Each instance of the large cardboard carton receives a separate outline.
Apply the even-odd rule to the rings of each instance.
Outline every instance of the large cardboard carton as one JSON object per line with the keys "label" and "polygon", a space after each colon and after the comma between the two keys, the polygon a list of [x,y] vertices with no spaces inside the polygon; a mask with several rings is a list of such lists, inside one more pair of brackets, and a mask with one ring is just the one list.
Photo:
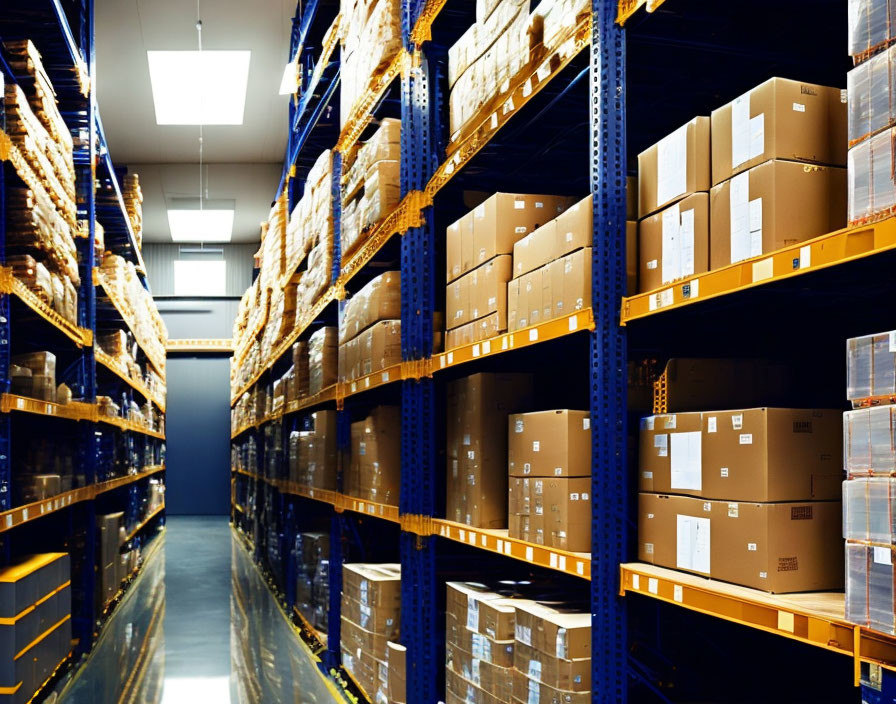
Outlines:
{"label": "large cardboard carton", "polygon": [[405,646],[395,642],[390,641],[387,645],[388,685],[388,695],[392,704],[405,704],[407,701],[406,688],[407,677],[406,658],[406,650]]}
{"label": "large cardboard carton", "polygon": [[510,537],[573,552],[591,552],[591,477],[510,477],[508,496],[508,524]]}
{"label": "large cardboard carton", "polygon": [[709,271],[710,261],[710,224],[709,193],[701,192],[691,195],[640,222],[639,227],[638,253],[640,260],[638,279],[642,291],[648,291],[689,276]]}
{"label": "large cardboard carton", "polygon": [[354,496],[381,503],[397,506],[400,484],[400,459],[401,413],[399,406],[379,406],[374,409],[367,418],[351,425],[352,456],[350,472],[351,480],[346,488]]}
{"label": "large cardboard carton", "polygon": [[446,645],[446,670],[462,677],[502,702],[510,702],[512,698],[513,686],[513,667],[501,667],[480,659],[471,653],[453,645]]}
{"label": "large cardboard carton", "polygon": [[535,648],[516,639],[514,646],[514,666],[517,671],[532,673],[538,673],[538,680],[556,689],[580,692],[591,692],[591,658],[569,659],[558,657],[553,651],[547,652]]}
{"label": "large cardboard carton", "polygon": [[496,313],[497,323],[501,331],[506,330],[507,310],[507,285],[511,278],[512,257],[508,255],[502,255],[494,258],[462,276],[448,285],[446,293],[446,313],[448,329],[451,330]]}
{"label": "large cardboard carton", "polygon": [[446,645],[456,647],[473,654],[479,659],[501,667],[512,667],[514,655],[514,640],[500,641],[466,627],[466,619],[459,619],[453,612],[446,612]]}
{"label": "large cardboard carton", "polygon": [[643,218],[692,193],[709,190],[711,184],[710,117],[696,117],[638,155],[639,218]]}
{"label": "large cardboard carton", "polygon": [[500,374],[480,373],[451,382],[447,385],[447,519],[478,527],[491,528],[506,527],[507,513],[507,418],[512,413],[524,410],[531,403],[532,389],[532,376],[525,374]]}
{"label": "large cardboard carton", "polygon": [[662,566],[683,570],[749,587],[777,593],[839,589],[843,587],[842,511],[839,501],[817,502],[753,503],[717,501],[681,496],[641,493],[639,498],[638,560]]}
{"label": "large cardboard carton", "polygon": [[591,476],[591,436],[589,411],[557,410],[512,415],[509,419],[508,464],[510,476],[533,476],[548,477]]}
{"label": "large cardboard carton", "polygon": [[769,159],[783,159],[827,165],[843,166],[846,162],[847,140],[847,105],[840,89],[779,78],[771,78],[731,102],[712,112],[712,168],[713,186]]}
{"label": "large cardboard carton", "polygon": [[348,563],[343,565],[343,593],[347,594],[365,606],[373,608],[386,607],[400,607],[401,599],[401,568],[399,563]]}
{"label": "large cardboard carton", "polygon": [[516,610],[516,640],[540,651],[550,653],[567,660],[591,658],[591,614],[561,606],[553,606],[536,602],[518,603]]}
{"label": "large cardboard carton", "polygon": [[[587,247],[566,256],[562,259],[563,264],[562,281],[562,298],[555,303],[555,308],[558,316],[567,315],[582,309],[591,307],[592,299],[592,247]],[[555,297],[558,288],[554,285]]]}
{"label": "large cardboard carton", "polygon": [[838,167],[815,166],[791,161],[770,160],[713,187],[710,201],[711,221],[710,265],[714,270],[739,261],[763,255],[846,226],[846,170]]}
{"label": "large cardboard carton", "polygon": [[401,347],[401,320],[384,320],[376,323],[359,335],[360,376],[364,376],[381,371],[402,362]]}
{"label": "large cardboard carton", "polygon": [[576,692],[559,690],[535,679],[530,678],[526,673],[514,669],[514,683],[513,702],[521,704],[561,704],[589,704],[592,700],[592,694],[588,692]]}
{"label": "large cardboard carton", "polygon": [[378,321],[401,319],[401,295],[400,272],[392,271],[381,274],[373,279],[346,303],[340,323],[339,334],[340,344],[352,339]]}
{"label": "large cardboard carton", "polygon": [[654,416],[643,419],[641,425],[639,487],[641,491],[682,494],[719,500],[760,502],[781,501],[837,500],[841,497],[842,415],[839,411],[770,408],[684,413]]}
{"label": "large cardboard carton", "polygon": [[471,211],[447,228],[446,239],[447,282],[452,282],[464,273],[473,269],[473,225],[474,213]]}

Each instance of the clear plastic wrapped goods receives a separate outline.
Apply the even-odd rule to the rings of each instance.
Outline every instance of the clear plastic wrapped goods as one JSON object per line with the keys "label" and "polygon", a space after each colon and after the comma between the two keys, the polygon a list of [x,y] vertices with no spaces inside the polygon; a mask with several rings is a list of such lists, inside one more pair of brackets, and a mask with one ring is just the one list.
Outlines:
{"label": "clear plastic wrapped goods", "polygon": [[844,467],[849,477],[861,476],[886,475],[896,473],[896,406],[884,405],[858,409],[845,413],[843,426],[844,440]]}
{"label": "clear plastic wrapped goods", "polygon": [[896,331],[891,331],[847,339],[847,398],[853,403],[867,398],[896,395]]}
{"label": "clear plastic wrapped goods", "polygon": [[892,0],[849,0],[848,11],[848,46],[850,56],[861,58],[876,50],[893,42],[896,31],[896,2]]}
{"label": "clear plastic wrapped goods", "polygon": [[883,544],[896,544],[896,516],[893,511],[896,507],[896,477],[863,477],[848,480],[843,483],[843,533],[846,540],[865,541]]}
{"label": "clear plastic wrapped goods", "polygon": [[333,327],[324,327],[317,331],[308,340],[309,372],[309,394],[313,395],[318,393],[323,389],[335,383],[337,375],[337,329]]}
{"label": "clear plastic wrapped goods", "polygon": [[896,60],[896,46],[872,57],[849,71],[847,75],[848,119],[848,143],[852,145],[896,122],[896,107],[892,103],[892,94],[894,87],[894,60]]}
{"label": "clear plastic wrapped goods", "polygon": [[55,378],[56,372],[56,357],[52,352],[46,351],[39,351],[30,353],[12,356],[11,360],[12,364],[30,369],[33,375],[43,375]]}
{"label": "clear plastic wrapped goods", "polygon": [[872,546],[846,542],[846,590],[845,609],[846,619],[851,622],[883,633],[896,634],[896,610],[894,610],[894,590],[893,549],[886,546]]}
{"label": "clear plastic wrapped goods", "polygon": [[882,218],[892,213],[896,204],[896,172],[894,168],[893,141],[896,137],[896,128],[891,128],[862,141],[849,150],[847,160],[848,204],[848,218],[850,224],[860,224]]}

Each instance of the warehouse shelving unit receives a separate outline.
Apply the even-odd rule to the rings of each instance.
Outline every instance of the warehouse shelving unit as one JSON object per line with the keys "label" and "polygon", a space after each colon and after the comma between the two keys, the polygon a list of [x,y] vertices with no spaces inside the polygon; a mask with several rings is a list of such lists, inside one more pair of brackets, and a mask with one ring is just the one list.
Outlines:
{"label": "warehouse shelving unit", "polygon": [[[398,507],[381,505],[234,468],[233,523],[253,536],[253,550],[295,612],[284,574],[301,514],[327,520],[331,534],[329,631],[317,634],[326,670],[337,672],[339,661],[339,596],[342,564],[350,554],[385,555],[402,563],[402,642],[407,648],[409,702],[437,702],[444,668],[444,630],[438,611],[447,564],[488,555],[536,572],[564,573],[591,595],[594,702],[669,701],[655,681],[678,674],[676,648],[662,644],[662,624],[675,620],[683,630],[719,628],[727,622],[783,637],[763,646],[795,641],[853,658],[850,686],[862,682],[865,701],[895,701],[896,639],[848,624],[843,617],[843,593],[777,596],[630,561],[636,522],[629,430],[646,411],[628,407],[627,363],[649,357],[721,354],[765,324],[777,336],[790,322],[781,320],[781,295],[815,312],[784,338],[789,341],[825,319],[828,306],[842,308],[884,289],[896,242],[894,219],[837,231],[765,256],[687,279],[648,293],[625,296],[626,178],[633,155],[693,116],[725,102],[714,88],[688,84],[693,66],[675,53],[684,48],[723,57],[706,82],[709,86],[738,60],[751,65],[726,84],[724,99],[732,98],[779,70],[783,76],[804,69],[812,52],[782,50],[780,37],[761,25],[761,11],[746,22],[743,10],[728,9],[742,33],[735,47],[723,47],[716,26],[724,9],[703,0],[594,0],[567,42],[551,55],[539,56],[458,135],[448,135],[441,83],[446,43],[470,17],[470,8],[453,0],[406,0],[402,5],[405,48],[383,73],[373,79],[359,109],[342,129],[320,120],[334,100],[340,72],[332,38],[340,22],[336,7],[323,17],[321,3],[309,3],[296,20],[292,51],[321,51],[308,88],[291,106],[291,133],[281,189],[288,188],[290,212],[307,169],[321,149],[335,147],[333,192],[339,196],[341,152],[362,137],[371,120],[383,116],[384,99],[400,76],[402,200],[340,268],[338,203],[333,276],[330,288],[248,382],[232,390],[234,403],[256,384],[267,384],[286,368],[281,358],[316,322],[336,320],[335,305],[367,279],[370,262],[401,265],[403,364],[354,382],[335,384],[316,396],[287,402],[287,408],[232,430],[234,444],[256,438],[259,468],[264,466],[264,429],[273,421],[294,422],[301,413],[332,406],[341,411],[340,448],[352,410],[400,399],[402,414],[401,493]],[[528,190],[494,164],[524,151],[512,142],[527,126],[567,122],[549,110],[563,104],[583,81],[589,82],[580,132],[588,134],[587,173],[594,204],[592,304],[562,318],[455,349],[432,353],[433,313],[438,307],[436,254],[443,246],[443,228],[455,215],[449,191],[465,178],[494,190]],[[438,453],[442,383],[458,370],[492,369],[487,365],[523,358],[537,369],[578,343],[587,348],[587,396],[592,418],[592,554],[567,553],[508,538],[506,532],[470,528],[439,517],[444,468]],[[865,309],[835,334],[840,343],[851,334],[896,326],[895,320]],[[839,44],[829,43],[835,58],[817,62],[803,79],[821,82],[847,65]],[[397,545],[372,547],[363,540],[366,529],[390,537],[398,524]],[[817,661],[834,673],[850,664],[842,658]],[[278,536],[279,559],[265,557],[274,533]],[[842,348],[822,360],[842,367]],[[835,1],[816,6],[827,20]],[[867,287],[851,296],[843,289],[859,282]],[[802,658],[823,657],[810,648],[796,653]],[[318,42],[306,42],[316,25]],[[710,328],[713,343],[700,346]],[[731,630],[712,633],[730,640]],[[393,235],[401,234],[396,256]],[[298,615],[308,633],[315,629]],[[789,20],[801,10],[787,8]]]}
{"label": "warehouse shelving unit", "polygon": [[[164,418],[165,395],[153,392],[93,345],[100,324],[137,330],[120,301],[110,294],[96,268],[94,241],[97,220],[105,226],[105,249],[135,264],[143,287],[147,285],[141,256],[102,129],[93,88],[95,69],[92,0],[11,0],[0,13],[0,35],[4,40],[30,39],[41,54],[67,127],[74,134],[78,232],[76,236],[80,274],[77,325],[64,319],[14,275],[12,268],[0,267],[0,464],[0,559],[5,565],[25,553],[50,550],[70,552],[72,561],[72,618],[76,659],[91,650],[109,614],[99,606],[97,568],[97,514],[123,510],[130,548],[148,545],[164,521],[164,505],[143,517],[140,508],[152,477],[164,477],[165,434],[126,418],[106,415],[96,399],[103,394],[129,402],[135,398],[153,404]],[[83,476],[73,489],[32,503],[14,506],[13,493],[17,489],[12,460],[25,450],[30,438],[57,436],[71,439],[70,461]],[[10,393],[10,363],[12,351],[47,350],[56,354],[60,381],[67,382],[77,400],[66,404],[47,402]],[[8,222],[7,189],[13,183],[39,188],[39,179],[5,132],[6,121],[0,121],[0,255],[4,263]],[[143,363],[153,366],[164,381],[165,360],[142,346]],[[17,81],[4,56],[0,65],[6,85]]]}

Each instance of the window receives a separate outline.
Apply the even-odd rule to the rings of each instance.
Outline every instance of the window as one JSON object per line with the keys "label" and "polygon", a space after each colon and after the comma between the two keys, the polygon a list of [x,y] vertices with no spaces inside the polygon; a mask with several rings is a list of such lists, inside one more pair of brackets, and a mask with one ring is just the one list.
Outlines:
{"label": "window", "polygon": [[174,295],[181,297],[197,297],[220,296],[226,295],[226,261],[222,260],[204,261],[174,260]]}

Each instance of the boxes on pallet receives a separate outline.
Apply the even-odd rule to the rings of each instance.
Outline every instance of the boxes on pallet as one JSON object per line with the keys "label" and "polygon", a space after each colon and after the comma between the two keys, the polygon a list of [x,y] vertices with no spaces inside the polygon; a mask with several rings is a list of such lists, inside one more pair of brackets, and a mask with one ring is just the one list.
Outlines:
{"label": "boxes on pallet", "polygon": [[301,485],[324,490],[336,490],[336,465],[337,461],[336,440],[336,411],[319,411],[311,415],[312,430],[291,432],[289,438],[289,479]]}
{"label": "boxes on pallet", "polygon": [[327,616],[329,609],[329,556],[330,552],[329,533],[306,533],[297,533],[293,548],[296,570],[296,607],[310,624],[319,630],[326,631],[328,623]]}
{"label": "boxes on pallet", "polygon": [[710,222],[709,193],[699,192],[688,196],[656,213],[643,219],[639,224],[638,245],[639,268],[638,275],[639,291],[649,291],[686,277],[708,271],[710,264]]}
{"label": "boxes on pallet", "polygon": [[447,500],[446,517],[451,520],[481,528],[504,528],[507,520],[507,419],[510,414],[524,409],[531,403],[533,378],[527,374],[501,374],[479,373],[450,382],[447,387]]}
{"label": "boxes on pallet", "polygon": [[896,479],[889,477],[855,477],[843,482],[843,537],[848,540],[869,542],[884,545],[896,544],[896,489]]}
{"label": "boxes on pallet", "polygon": [[844,469],[849,477],[861,476],[886,475],[896,473],[896,406],[884,405],[853,410],[843,414]]}
{"label": "boxes on pallet", "polygon": [[874,56],[852,69],[847,75],[848,119],[848,143],[852,145],[896,123],[896,111],[892,105],[893,93],[896,89],[894,74],[896,70],[896,46]]}
{"label": "boxes on pallet", "polygon": [[511,476],[509,480],[508,503],[509,536],[528,542],[574,552],[590,552],[592,515],[591,496],[591,477],[519,477]]}
{"label": "boxes on pallet", "polygon": [[[507,284],[511,277],[512,258],[508,255],[501,255],[495,257],[449,284],[446,293],[446,314],[449,337],[453,329],[473,323],[483,318],[494,316],[494,326],[499,333],[507,329]],[[474,329],[473,341],[480,339]],[[457,346],[449,342],[449,347]]]}
{"label": "boxes on pallet", "polygon": [[312,396],[336,382],[338,370],[337,328],[333,327],[323,327],[311,335],[308,341],[309,392]]}
{"label": "boxes on pallet", "polygon": [[842,472],[840,464],[842,452],[839,411],[772,408],[753,408],[737,410],[669,414],[646,417],[641,422],[639,455],[639,490],[643,492],[676,493],[719,500],[762,502],[840,499]]}
{"label": "boxes on pallet", "polygon": [[398,406],[379,406],[374,409],[366,419],[351,424],[351,459],[344,477],[344,492],[351,496],[389,505],[398,505],[400,482],[401,410]]}
{"label": "boxes on pallet", "polygon": [[860,57],[876,50],[892,42],[896,28],[896,4],[891,0],[849,0],[848,7],[848,44],[850,56]]}
{"label": "boxes on pallet", "polygon": [[840,501],[762,503],[719,501],[685,496],[639,493],[638,558],[644,562],[692,572],[717,579],[776,593],[838,589],[843,585],[843,555],[837,548],[841,540],[842,517]]}
{"label": "boxes on pallet", "polygon": [[592,270],[592,248],[588,247],[574,252],[509,282],[508,287],[508,329],[512,331],[530,326],[586,308],[591,306]]}
{"label": "boxes on pallet", "polygon": [[846,223],[846,170],[838,167],[820,166],[776,159],[767,161],[714,186],[711,193],[710,260],[712,269],[717,269],[742,260],[762,255],[844,227]]}
{"label": "boxes on pallet", "polygon": [[891,331],[847,339],[847,399],[853,402],[872,397],[890,396],[896,394],[896,331]]}
{"label": "boxes on pallet", "polygon": [[846,577],[845,616],[847,621],[864,626],[883,633],[896,634],[896,599],[894,599],[894,586],[896,582],[893,565],[896,557],[891,546],[876,546],[859,543],[846,542],[845,547]]}
{"label": "boxes on pallet", "polygon": [[400,272],[392,271],[381,274],[373,279],[346,302],[340,319],[339,332],[340,345],[353,338],[380,320],[396,320],[401,318],[401,295]]}
{"label": "boxes on pallet", "polygon": [[840,89],[779,78],[771,78],[732,101],[712,112],[712,182],[715,186],[737,174],[770,160],[782,159],[823,165],[844,166],[846,162],[846,135],[847,121],[846,100]]}
{"label": "boxes on pallet", "polygon": [[393,641],[389,641],[386,645],[386,661],[378,663],[378,679],[376,695],[376,701],[391,704],[405,704],[407,698],[406,693],[406,647]]}
{"label": "boxes on pallet", "polygon": [[643,218],[693,193],[709,190],[712,185],[710,159],[710,117],[696,117],[638,155],[638,203],[639,217]]}

